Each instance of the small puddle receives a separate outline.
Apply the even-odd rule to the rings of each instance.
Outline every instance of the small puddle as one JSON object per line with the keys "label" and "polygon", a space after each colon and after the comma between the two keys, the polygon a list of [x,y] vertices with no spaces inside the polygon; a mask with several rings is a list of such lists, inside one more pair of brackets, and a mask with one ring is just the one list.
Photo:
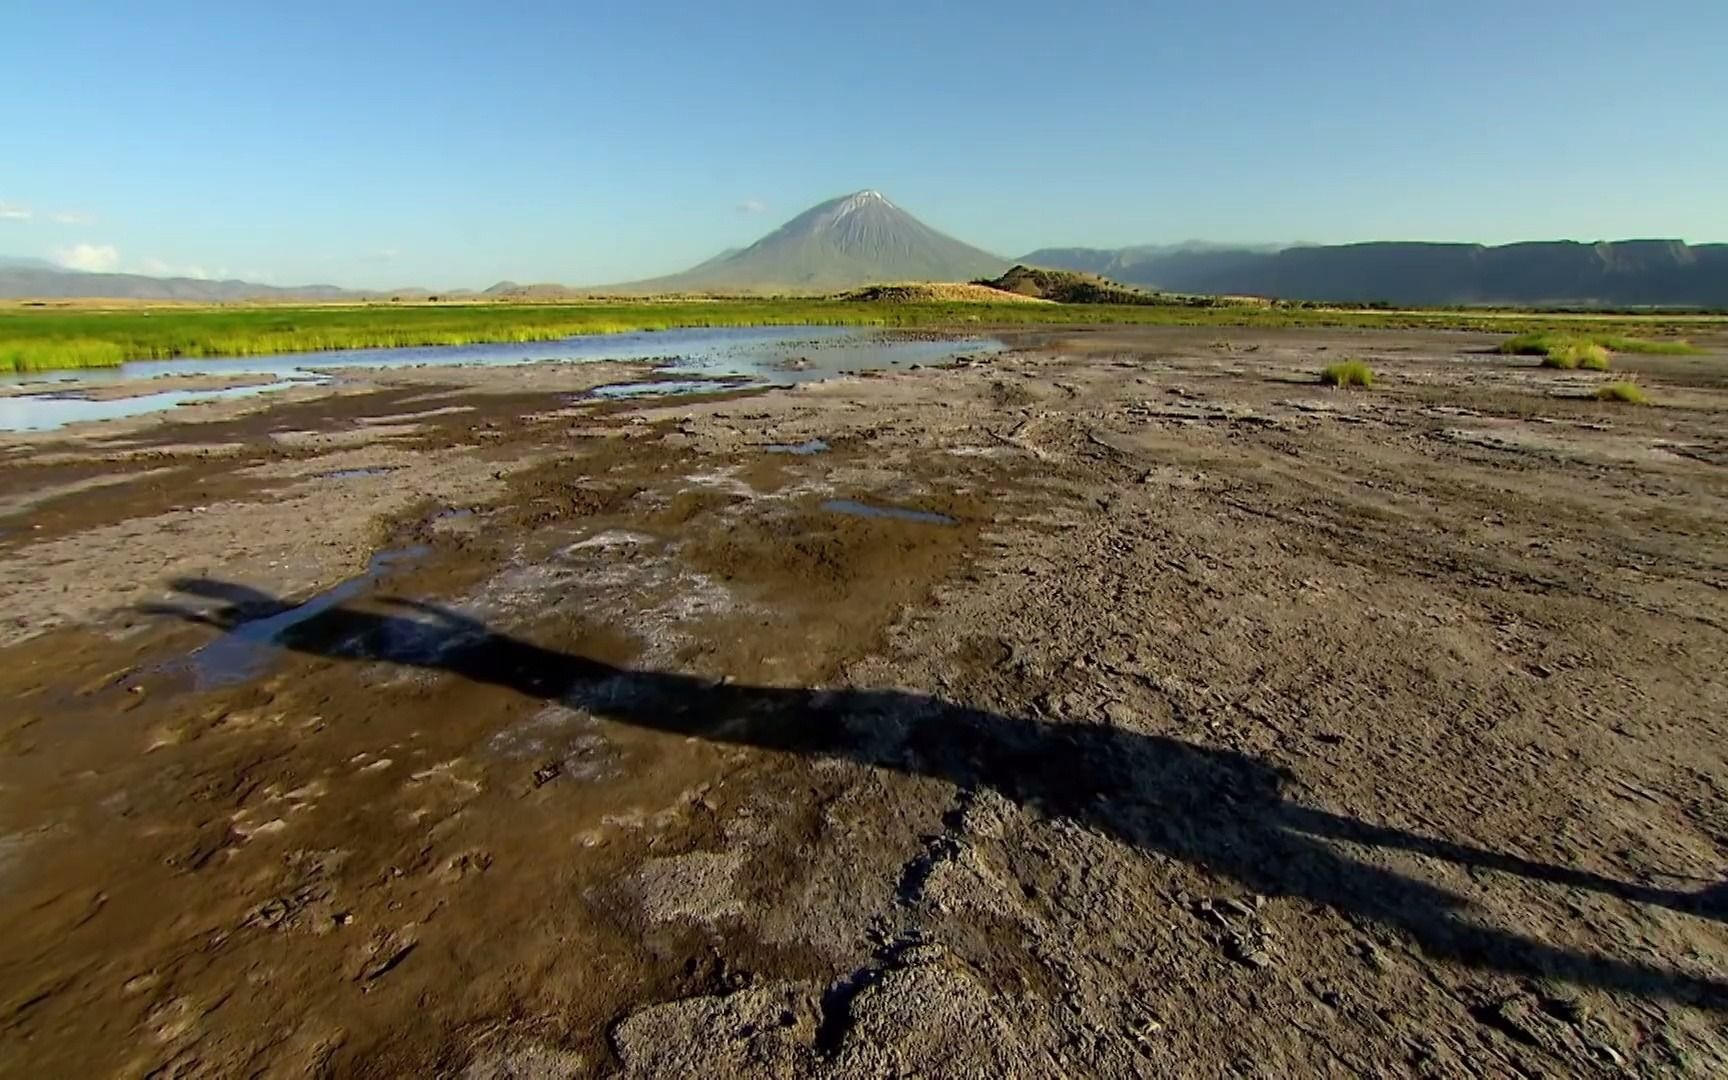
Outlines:
{"label": "small puddle", "polygon": [[798,456],[810,456],[828,451],[830,447],[827,442],[819,438],[815,438],[796,444],[769,444],[764,448],[768,453],[793,455]]}
{"label": "small puddle", "polygon": [[239,623],[216,640],[193,652],[191,664],[197,687],[204,689],[241,682],[258,675],[281,646],[281,640],[291,630],[357,597],[395,565],[424,555],[428,548],[417,545],[379,552],[370,557],[365,572],[346,580],[294,607],[263,617]]}
{"label": "small puddle", "polygon": [[318,474],[317,479],[336,480],[344,480],[384,476],[396,471],[398,467],[376,466],[378,467],[360,467],[340,469]]}
{"label": "small puddle", "polygon": [[97,399],[50,394],[37,394],[0,397],[0,431],[16,432],[53,431],[70,424],[129,418],[164,411],[172,408],[262,395],[306,384],[307,379],[287,379],[277,382],[212,390],[183,390],[142,393],[134,396],[109,399]]}
{"label": "small puddle", "polygon": [[821,508],[828,511],[860,516],[901,520],[930,524],[956,525],[956,518],[940,513],[906,508],[878,506],[847,499],[835,499],[822,502]]}

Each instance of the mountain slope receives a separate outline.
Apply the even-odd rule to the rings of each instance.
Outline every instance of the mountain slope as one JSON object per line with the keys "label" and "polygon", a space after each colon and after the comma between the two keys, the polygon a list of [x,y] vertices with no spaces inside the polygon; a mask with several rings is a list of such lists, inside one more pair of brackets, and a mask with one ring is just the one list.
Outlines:
{"label": "mountain slope", "polygon": [[23,269],[46,270],[57,269],[54,264],[45,259],[33,257],[14,256],[0,255],[0,270],[14,270]]}
{"label": "mountain slope", "polygon": [[1596,243],[1564,241],[1519,243],[1493,247],[1475,244],[1391,242],[1295,247],[1273,252],[1250,250],[1126,248],[1122,249],[1043,249],[1023,258],[1027,264],[1104,275],[1123,282],[1175,292],[1254,295],[1313,301],[1375,301],[1419,305],[1489,304],[1728,306],[1728,245],[1691,245],[1675,240],[1634,240]]}
{"label": "mountain slope", "polygon": [[964,281],[997,275],[1007,268],[1008,262],[935,231],[876,192],[864,191],[827,201],[806,211],[749,247],[715,257],[683,273],[623,287],[633,291],[766,291],[775,289],[813,291],[850,288],[872,283],[914,281]]}

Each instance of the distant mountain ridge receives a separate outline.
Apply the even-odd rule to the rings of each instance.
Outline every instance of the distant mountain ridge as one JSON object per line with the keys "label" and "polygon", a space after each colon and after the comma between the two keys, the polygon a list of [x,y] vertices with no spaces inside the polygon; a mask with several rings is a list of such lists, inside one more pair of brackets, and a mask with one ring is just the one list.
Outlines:
{"label": "distant mountain ridge", "polygon": [[215,280],[180,277],[161,278],[134,274],[85,272],[60,268],[35,259],[0,259],[0,298],[21,299],[118,299],[217,302],[267,299],[333,300],[362,298],[373,295],[329,285],[279,287],[234,280]]}
{"label": "distant mountain ridge", "polygon": [[1117,249],[1053,248],[1028,253],[1021,261],[1031,265],[1093,273],[1126,283],[1170,292],[1249,295],[1298,300],[1389,303],[1430,306],[1483,304],[1728,307],[1728,244],[1690,245],[1678,240],[1631,240],[1611,242],[1540,241],[1494,246],[1455,243],[1389,242],[1291,247],[1282,250],[1121,248]]}
{"label": "distant mountain ridge", "polygon": [[962,282],[1003,273],[1010,262],[934,230],[872,189],[829,200],[803,212],[747,248],[719,255],[680,274],[618,287],[620,291],[649,292],[682,291],[830,291],[886,282]]}
{"label": "distant mountain ridge", "polygon": [[1015,264],[1089,274],[1113,283],[1156,291],[1211,295],[1238,295],[1308,301],[1433,306],[1485,305],[1728,308],[1728,244],[1691,245],[1679,240],[1541,241],[1500,245],[1391,241],[1340,245],[1226,246],[1194,242],[1114,248],[1045,248],[1008,261],[935,230],[873,189],[828,200],[799,214],[746,248],[727,250],[677,275],[596,289],[502,281],[478,295],[462,289],[435,295],[426,290],[357,291],[329,285],[282,287],[243,282],[72,271],[36,259],[0,256],[0,298],[171,300],[193,302],[471,298],[544,302],[602,294],[731,293],[835,293],[871,285],[902,283],[959,283],[999,278]]}

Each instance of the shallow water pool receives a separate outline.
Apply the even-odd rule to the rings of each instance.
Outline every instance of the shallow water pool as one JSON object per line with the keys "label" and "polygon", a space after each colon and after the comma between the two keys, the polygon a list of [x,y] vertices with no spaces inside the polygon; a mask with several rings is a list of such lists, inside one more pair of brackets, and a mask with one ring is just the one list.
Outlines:
{"label": "shallow water pool", "polygon": [[[600,396],[709,392],[735,385],[788,385],[825,379],[843,373],[940,362],[963,355],[999,351],[1003,344],[987,337],[909,337],[890,331],[850,327],[784,326],[712,329],[702,328],[609,335],[591,335],[544,342],[339,351],[239,358],[205,358],[131,362],[114,369],[0,375],[0,387],[41,384],[41,392],[0,397],[0,431],[49,431],[73,423],[146,415],[182,405],[256,395],[335,378],[339,370],[449,366],[506,366],[542,362],[652,362],[658,371],[685,384],[632,384]],[[102,401],[54,390],[56,382],[101,385],[162,377],[193,375],[267,375],[276,381],[216,390],[180,390]]]}

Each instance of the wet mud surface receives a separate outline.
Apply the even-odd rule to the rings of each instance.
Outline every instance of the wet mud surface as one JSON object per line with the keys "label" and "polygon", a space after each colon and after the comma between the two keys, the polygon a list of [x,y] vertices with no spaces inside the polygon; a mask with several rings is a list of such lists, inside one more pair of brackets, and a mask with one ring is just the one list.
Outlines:
{"label": "wet mud surface", "polygon": [[[1625,358],[1660,407],[1616,407],[1589,397],[1600,377],[1544,371],[1469,334],[1139,330],[1028,333],[991,358],[764,390],[612,401],[595,389],[652,380],[642,367],[382,372],[180,415],[0,439],[0,545],[8,561],[0,650],[0,1069],[8,1075],[718,1076],[1721,1075],[1728,1013],[1728,342],[1701,358]],[[1382,378],[1372,392],[1322,389],[1316,372],[1339,355],[1364,356]]]}

